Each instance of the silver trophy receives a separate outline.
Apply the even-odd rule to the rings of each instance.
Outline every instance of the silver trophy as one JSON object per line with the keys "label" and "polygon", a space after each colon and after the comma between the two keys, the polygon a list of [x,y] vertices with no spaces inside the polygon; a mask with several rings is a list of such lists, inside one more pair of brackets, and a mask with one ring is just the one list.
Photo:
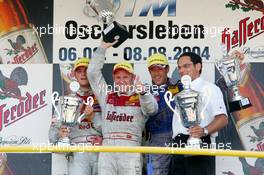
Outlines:
{"label": "silver trophy", "polygon": [[230,112],[232,112],[247,108],[251,106],[252,106],[250,101],[249,98],[241,96],[239,92],[238,86],[241,78],[240,62],[237,58],[229,56],[225,47],[226,46],[222,46],[223,58],[216,61],[215,65],[222,76],[224,78],[226,85],[231,92],[232,96],[231,96],[229,104],[229,108]]}
{"label": "silver trophy", "polygon": [[117,9],[115,6],[115,0],[86,0],[86,5],[83,10],[84,14],[90,17],[97,17],[97,19],[105,24],[106,24],[106,28],[103,31],[103,40],[106,42],[114,42],[115,40],[119,40],[118,41],[113,47],[117,47],[123,43],[129,36],[129,33],[124,26],[113,20]]}
{"label": "silver trophy", "polygon": [[[202,113],[202,107],[201,109],[202,102],[201,98],[198,92],[191,89],[190,87],[191,81],[191,77],[187,75],[184,75],[181,79],[184,89],[173,97],[171,92],[167,91],[164,96],[166,102],[169,107],[176,115],[181,121],[182,125],[187,128],[190,128],[196,125],[199,125],[201,121]],[[187,147],[192,148],[200,148],[202,142],[200,138],[195,138],[190,136],[187,142]],[[175,110],[171,105],[171,101],[175,101]]]}
{"label": "silver trophy", "polygon": [[[74,81],[70,83],[70,86],[71,94],[66,96],[59,96],[58,92],[53,92],[52,97],[52,104],[57,114],[57,119],[60,123],[61,125],[65,125],[69,128],[81,123],[81,121],[85,118],[85,114],[80,114],[80,109],[82,102],[80,98],[76,96],[76,92],[78,91],[80,86],[78,82]],[[63,137],[65,138],[60,138],[57,144],[60,145],[70,145],[70,141],[69,137]],[[84,104],[92,106],[94,102],[93,98],[90,96]]]}

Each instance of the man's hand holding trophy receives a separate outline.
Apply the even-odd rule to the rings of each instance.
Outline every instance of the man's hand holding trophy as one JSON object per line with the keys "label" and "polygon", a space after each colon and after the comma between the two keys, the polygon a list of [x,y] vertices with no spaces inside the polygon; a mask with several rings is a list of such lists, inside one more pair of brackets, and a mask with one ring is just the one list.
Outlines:
{"label": "man's hand holding trophy", "polygon": [[223,58],[216,61],[216,66],[218,70],[224,79],[229,91],[232,95],[230,99],[229,106],[230,113],[231,112],[233,112],[247,108],[251,106],[252,106],[250,101],[249,98],[241,96],[238,88],[241,78],[241,73],[240,64],[242,60],[236,57],[236,54],[228,55],[227,51],[226,46],[222,45]]}
{"label": "man's hand holding trophy", "polygon": [[58,92],[53,92],[52,97],[52,104],[55,110],[57,118],[56,120],[60,122],[61,128],[60,126],[61,129],[59,133],[60,137],[57,143],[59,145],[67,145],[67,146],[71,144],[69,136],[70,128],[74,126],[75,125],[80,124],[82,120],[86,117],[86,115],[92,114],[93,111],[92,108],[94,101],[92,97],[88,97],[86,102],[83,103],[87,106],[83,114],[80,113],[81,109],[82,102],[81,100],[76,94],[80,87],[79,83],[75,81],[72,81],[70,85],[71,94],[66,96],[59,96]]}
{"label": "man's hand holding trophy", "polygon": [[118,42],[113,45],[114,49],[120,45],[129,37],[129,33],[125,27],[114,20],[115,12],[116,14],[116,9],[114,4],[114,0],[87,0],[86,2],[87,6],[83,9],[84,14],[90,17],[97,17],[98,21],[100,21],[107,25],[107,26],[103,31],[103,41],[110,43],[115,42],[113,41],[118,40]]}
{"label": "man's hand holding trophy", "polygon": [[[187,75],[184,75],[181,79],[182,84],[184,89],[173,97],[171,92],[169,91],[166,92],[164,97],[166,102],[169,107],[174,113],[176,116],[181,122],[183,126],[187,128],[191,128],[197,125],[199,125],[203,116],[203,110],[206,106],[207,105],[202,105],[202,100],[200,95],[198,92],[191,89],[191,77]],[[189,140],[188,138],[186,148],[200,148],[202,143],[201,139],[197,137],[192,137],[190,134]],[[175,101],[175,110],[171,105],[171,101]]]}

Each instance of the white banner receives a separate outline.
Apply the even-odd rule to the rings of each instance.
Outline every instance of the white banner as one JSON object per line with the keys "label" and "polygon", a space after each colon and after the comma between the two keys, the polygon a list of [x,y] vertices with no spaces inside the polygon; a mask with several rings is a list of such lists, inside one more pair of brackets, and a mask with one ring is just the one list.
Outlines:
{"label": "white banner", "polygon": [[[243,12],[240,8],[233,12],[231,8],[226,7],[229,1],[217,0],[212,1],[210,0],[196,1],[186,0],[182,1],[170,0],[155,0],[151,1],[147,0],[114,0],[117,11],[115,16],[115,20],[124,25],[130,33],[131,37],[116,49],[109,49],[106,57],[108,62],[117,62],[124,59],[130,61],[144,63],[148,56],[155,52],[161,52],[166,54],[170,62],[174,62],[182,52],[193,51],[201,55],[204,60],[211,61],[222,56],[220,46],[222,41],[231,49],[246,51],[249,56],[249,61],[257,62],[264,60],[263,47],[264,18],[260,11]],[[101,40],[101,33],[103,26],[96,18],[90,17],[83,13],[88,10],[84,0],[69,1],[57,0],[54,3],[54,28],[53,51],[54,63],[68,62],[72,62],[79,57],[91,57],[94,48],[98,46]]]}
{"label": "white banner", "polygon": [[[51,103],[52,77],[52,65],[41,65],[36,64],[32,65],[0,65],[0,145],[23,145],[48,144],[48,132],[51,121],[52,112]],[[45,76],[43,76],[43,72],[45,72]]]}

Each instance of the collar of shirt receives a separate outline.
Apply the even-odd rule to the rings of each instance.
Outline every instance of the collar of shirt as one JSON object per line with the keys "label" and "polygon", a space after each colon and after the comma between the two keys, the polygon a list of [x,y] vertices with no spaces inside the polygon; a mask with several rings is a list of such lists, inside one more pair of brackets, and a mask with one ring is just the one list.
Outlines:
{"label": "collar of shirt", "polygon": [[197,78],[191,82],[191,89],[195,90],[196,89],[200,86],[201,86],[202,79],[203,78],[199,77]]}
{"label": "collar of shirt", "polygon": [[81,96],[92,96],[93,94],[92,90],[90,88],[86,91],[83,91],[81,88],[77,91],[77,95],[78,94]]}
{"label": "collar of shirt", "polygon": [[156,85],[158,88],[159,92],[160,91],[167,88],[169,86],[174,84],[172,83],[170,78],[168,76],[167,79],[165,83],[161,85],[158,86],[158,84],[157,86],[152,80],[152,85]]}
{"label": "collar of shirt", "polygon": [[116,92],[118,96],[131,96],[137,93],[131,91],[123,92],[117,91],[119,92]]}

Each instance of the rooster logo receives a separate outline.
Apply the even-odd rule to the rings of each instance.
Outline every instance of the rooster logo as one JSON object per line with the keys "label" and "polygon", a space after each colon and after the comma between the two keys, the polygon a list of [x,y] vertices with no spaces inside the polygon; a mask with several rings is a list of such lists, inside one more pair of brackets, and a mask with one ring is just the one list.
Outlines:
{"label": "rooster logo", "polygon": [[253,126],[250,126],[250,127],[253,131],[255,135],[256,136],[246,136],[250,138],[250,142],[256,143],[254,142],[258,141],[258,142],[264,139],[264,121],[263,121],[259,124],[259,128],[258,129]]}
{"label": "rooster logo", "polygon": [[261,14],[264,14],[264,1],[262,0],[242,0],[244,1],[240,0],[229,0],[229,3],[225,5],[227,9],[228,8],[231,8],[233,10],[240,9],[244,12],[248,12],[249,11],[254,10],[258,11],[263,13]]}
{"label": "rooster logo", "polygon": [[21,67],[16,67],[12,72],[9,78],[3,75],[2,71],[0,69],[0,99],[2,100],[9,97],[10,98],[15,98],[20,100],[21,101],[26,99],[26,97],[22,97],[21,94],[21,90],[20,92],[19,86],[23,85],[27,85],[28,81],[28,77],[27,73],[25,69]]}
{"label": "rooster logo", "polygon": [[26,51],[26,50],[23,46],[23,44],[27,43],[26,42],[25,38],[21,35],[18,35],[15,42],[10,39],[8,39],[9,44],[11,45],[12,49],[7,49],[9,48],[3,49],[7,51],[7,55],[11,55],[10,56],[14,54],[15,55],[21,52]]}
{"label": "rooster logo", "polygon": [[244,0],[244,1],[248,6],[248,7],[252,9],[255,8],[264,9],[264,4],[262,0]]}

